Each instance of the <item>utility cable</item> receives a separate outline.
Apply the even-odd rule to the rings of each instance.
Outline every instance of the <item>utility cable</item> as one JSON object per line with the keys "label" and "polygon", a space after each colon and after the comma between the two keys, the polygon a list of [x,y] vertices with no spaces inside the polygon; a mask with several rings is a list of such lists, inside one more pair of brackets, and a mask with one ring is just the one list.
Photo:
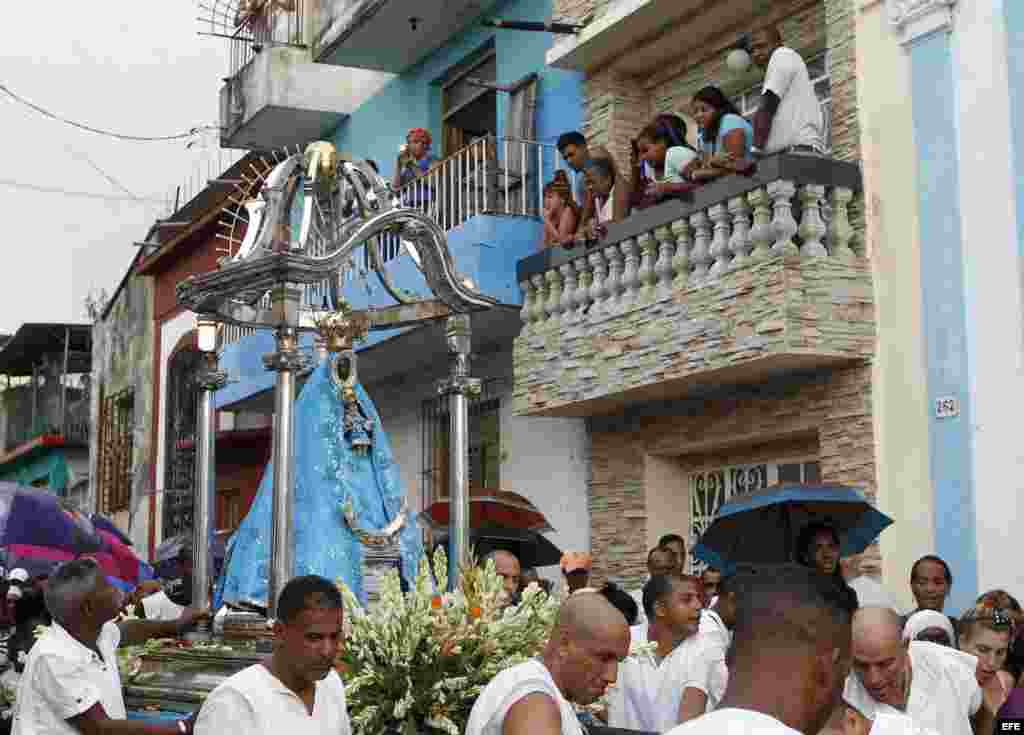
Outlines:
{"label": "utility cable", "polygon": [[138,196],[128,189],[110,174],[105,171],[88,156],[86,154],[76,150],[69,145],[65,144],[66,151],[73,156],[83,161],[115,188],[120,190],[133,199],[138,199]]}
{"label": "utility cable", "polygon": [[0,186],[4,186],[43,193],[59,194],[72,197],[87,198],[115,202],[132,202],[142,204],[153,204],[168,205],[166,200],[144,197],[111,195],[92,192],[69,190],[58,187],[54,187],[39,185],[7,179],[0,179]]}
{"label": "utility cable", "polygon": [[49,118],[92,133],[129,141],[144,142],[170,141],[189,138],[204,130],[220,129],[210,125],[193,127],[187,132],[166,136],[137,136],[118,133],[93,127],[67,119],[33,103],[17,94],[0,82],[0,90],[18,102]]}

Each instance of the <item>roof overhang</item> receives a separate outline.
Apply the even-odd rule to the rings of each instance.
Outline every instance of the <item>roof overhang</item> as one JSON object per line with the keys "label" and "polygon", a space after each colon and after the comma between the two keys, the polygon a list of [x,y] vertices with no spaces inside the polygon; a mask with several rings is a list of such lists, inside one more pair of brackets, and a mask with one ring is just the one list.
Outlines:
{"label": "roof overhang", "polygon": [[62,360],[67,344],[69,374],[88,373],[91,369],[92,339],[92,326],[85,324],[51,323],[25,323],[0,349],[0,374],[11,376],[31,376],[44,357],[55,357]]}

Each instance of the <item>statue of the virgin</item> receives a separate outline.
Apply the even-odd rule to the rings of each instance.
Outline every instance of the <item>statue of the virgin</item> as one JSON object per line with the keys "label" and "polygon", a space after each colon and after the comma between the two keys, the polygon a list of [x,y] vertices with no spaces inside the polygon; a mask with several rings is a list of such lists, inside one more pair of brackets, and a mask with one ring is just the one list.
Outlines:
{"label": "statue of the virgin", "polygon": [[[414,580],[422,549],[414,513],[408,513],[396,463],[376,408],[357,377],[354,351],[347,349],[330,355],[314,369],[295,404],[295,467],[292,500],[293,576],[316,574],[332,580],[341,579],[365,605],[364,560],[382,547],[396,549],[400,557],[400,571],[405,582]],[[252,507],[231,540],[214,602],[266,608],[271,545],[272,467],[268,464]]]}

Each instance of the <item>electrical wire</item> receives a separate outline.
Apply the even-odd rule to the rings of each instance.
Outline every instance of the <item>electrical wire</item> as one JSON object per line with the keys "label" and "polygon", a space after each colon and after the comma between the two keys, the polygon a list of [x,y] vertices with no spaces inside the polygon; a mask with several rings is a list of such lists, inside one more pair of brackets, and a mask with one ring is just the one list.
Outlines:
{"label": "electrical wire", "polygon": [[115,188],[120,190],[133,199],[138,199],[138,196],[131,191],[110,174],[105,171],[88,156],[84,153],[76,150],[69,145],[65,144],[65,148],[69,154],[84,161],[91,168]]}
{"label": "electrical wire", "polygon": [[179,140],[192,137],[201,131],[210,130],[218,130],[218,127],[209,125],[193,127],[187,132],[166,136],[138,136],[123,134],[92,127],[67,119],[33,103],[17,94],[0,82],[0,90],[16,101],[47,117],[88,132],[123,140],[139,142],[154,142]]}
{"label": "electrical wire", "polygon": [[39,185],[7,179],[0,179],[0,186],[4,186],[42,193],[59,194],[72,197],[87,198],[115,202],[132,202],[142,204],[161,205],[165,206],[169,203],[165,200],[153,198],[130,196],[120,196],[81,191],[69,190],[58,187],[54,187]]}

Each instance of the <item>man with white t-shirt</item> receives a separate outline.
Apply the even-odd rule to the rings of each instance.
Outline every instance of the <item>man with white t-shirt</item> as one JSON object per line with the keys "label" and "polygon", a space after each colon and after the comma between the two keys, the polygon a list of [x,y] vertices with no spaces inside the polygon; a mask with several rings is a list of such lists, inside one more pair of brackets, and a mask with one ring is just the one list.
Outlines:
{"label": "man with white t-shirt", "polygon": [[571,702],[587,705],[597,701],[616,680],[619,661],[629,655],[630,633],[624,617],[601,594],[577,594],[568,598],[560,608],[557,621],[541,657],[512,667],[498,674],[483,690],[473,706],[464,735],[582,735],[581,727]]}
{"label": "man with white t-shirt", "polygon": [[851,617],[856,605],[849,588],[835,579],[801,565],[790,564],[747,568],[736,573],[738,596],[728,689],[715,711],[672,729],[670,735],[817,735],[841,700],[843,684],[849,669]]}
{"label": "man with white t-shirt", "polygon": [[279,597],[274,632],[277,645],[269,660],[249,667],[225,680],[206,699],[195,723],[195,735],[276,735],[312,733],[330,733],[334,735],[350,735],[351,731],[343,684],[333,665],[343,640],[343,602],[337,587],[327,579],[311,575],[294,578],[286,584]]}
{"label": "man with white t-shirt", "polygon": [[750,54],[754,63],[766,70],[760,106],[755,116],[752,152],[755,156],[787,152],[802,152],[823,154],[825,149],[823,115],[805,62],[795,50],[784,45],[780,32],[773,25],[758,29],[752,36]]}
{"label": "man with white t-shirt", "polygon": [[861,573],[862,554],[841,558],[839,564],[841,573],[849,586],[857,593],[859,607],[882,607],[897,610],[895,604],[882,586],[877,581]]}
{"label": "man with white t-shirt", "polygon": [[648,577],[643,586],[636,590],[630,592],[639,609],[637,624],[646,624],[648,620],[644,609],[643,596],[646,583],[655,576],[675,573],[679,568],[678,558],[674,550],[667,546],[660,545],[650,549],[647,558]]}
{"label": "man with white t-shirt", "polygon": [[987,709],[982,706],[982,692],[976,680],[977,659],[973,656],[938,644],[919,641],[905,642],[902,637],[902,619],[889,608],[867,607],[857,611],[853,625],[853,670],[846,682],[845,699],[868,718],[874,718],[876,712],[900,711],[911,717],[918,726],[932,729],[940,735],[971,735],[975,732],[991,732],[994,723]]}
{"label": "man with white t-shirt", "polygon": [[707,638],[698,635],[703,605],[703,593],[699,579],[691,576],[669,575],[653,577],[645,588],[644,601],[658,647],[656,654],[659,658],[656,689],[652,694],[653,731],[665,732],[678,724],[700,716],[713,708],[724,694],[726,682],[724,651]]}

